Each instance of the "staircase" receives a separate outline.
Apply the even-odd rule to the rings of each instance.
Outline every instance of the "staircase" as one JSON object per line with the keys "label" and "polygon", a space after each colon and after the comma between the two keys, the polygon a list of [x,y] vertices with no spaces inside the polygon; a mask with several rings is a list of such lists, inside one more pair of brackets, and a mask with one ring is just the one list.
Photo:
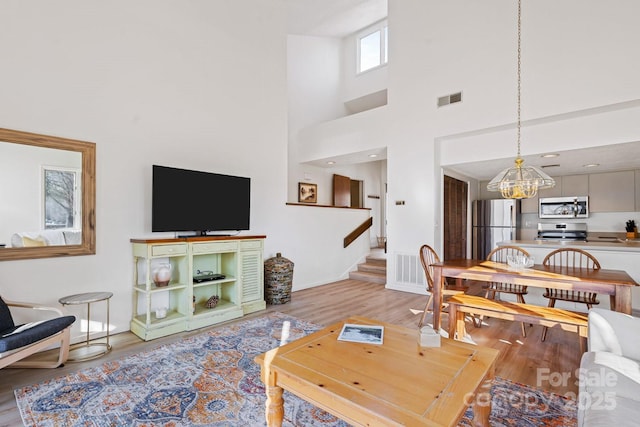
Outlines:
{"label": "staircase", "polygon": [[365,262],[358,265],[357,271],[353,271],[349,273],[349,278],[351,279],[369,282],[379,284],[386,284],[386,255],[381,251],[374,251],[366,258]]}

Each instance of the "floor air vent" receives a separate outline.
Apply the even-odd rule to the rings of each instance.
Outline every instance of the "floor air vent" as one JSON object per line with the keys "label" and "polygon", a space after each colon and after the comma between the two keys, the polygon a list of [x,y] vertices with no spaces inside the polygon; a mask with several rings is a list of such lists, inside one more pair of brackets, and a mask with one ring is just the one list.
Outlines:
{"label": "floor air vent", "polygon": [[402,254],[398,253],[396,256],[396,282],[398,283],[415,284],[424,285],[424,275],[422,267],[417,255],[411,254]]}
{"label": "floor air vent", "polygon": [[438,107],[442,107],[450,104],[457,103],[462,101],[462,96],[461,92],[443,96],[438,98],[437,101],[437,105]]}

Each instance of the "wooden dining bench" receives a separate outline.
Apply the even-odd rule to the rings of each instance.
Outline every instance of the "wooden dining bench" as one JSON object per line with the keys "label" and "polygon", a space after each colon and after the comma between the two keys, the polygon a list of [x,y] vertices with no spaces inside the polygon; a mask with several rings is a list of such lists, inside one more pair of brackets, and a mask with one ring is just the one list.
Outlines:
{"label": "wooden dining bench", "polygon": [[557,326],[564,330],[577,333],[580,337],[580,349],[584,353],[587,336],[587,315],[553,307],[546,307],[529,304],[493,300],[481,297],[463,294],[453,296],[448,299],[449,309],[449,336],[461,340],[465,333],[465,315],[469,314],[522,322],[549,327]]}

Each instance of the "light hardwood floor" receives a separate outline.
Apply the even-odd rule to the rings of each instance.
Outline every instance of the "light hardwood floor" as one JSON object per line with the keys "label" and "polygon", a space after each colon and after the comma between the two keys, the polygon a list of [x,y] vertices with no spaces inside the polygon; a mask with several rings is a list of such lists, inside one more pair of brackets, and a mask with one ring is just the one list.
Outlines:
{"label": "light hardwood floor", "polygon": [[[554,329],[549,330],[546,342],[540,342],[542,327],[527,327],[527,338],[521,337],[520,323],[485,318],[485,326],[478,328],[468,325],[467,331],[478,345],[490,346],[501,351],[500,358],[497,364],[497,376],[551,391],[563,395],[567,393],[577,393],[575,371],[579,365],[580,357],[579,342],[576,334]],[[354,280],[345,280],[313,288],[293,292],[291,302],[281,305],[269,305],[266,311],[278,311],[322,325],[334,323],[350,315],[359,315],[416,329],[421,315],[412,313],[411,309],[423,310],[427,296],[386,289],[381,285]],[[88,362],[69,362],[57,369],[0,369],[0,426],[12,426],[21,425],[21,420],[15,401],[13,390],[20,387],[37,383],[145,350],[211,329],[218,328],[231,323],[227,322],[210,328],[177,334],[147,342],[141,340],[130,332],[112,335],[113,351],[102,357]],[[479,285],[471,285],[470,293],[480,294],[482,290]],[[258,312],[235,321],[260,316],[265,312]],[[444,315],[443,322],[446,328],[448,316]],[[559,380],[563,374],[568,381]]]}

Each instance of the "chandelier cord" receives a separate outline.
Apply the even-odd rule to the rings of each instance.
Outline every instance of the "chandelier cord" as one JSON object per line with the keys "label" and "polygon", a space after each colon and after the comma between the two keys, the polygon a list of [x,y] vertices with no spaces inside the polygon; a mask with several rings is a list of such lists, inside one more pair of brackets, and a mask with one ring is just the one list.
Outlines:
{"label": "chandelier cord", "polygon": [[517,158],[520,158],[521,137],[521,0],[518,0],[517,27]]}
{"label": "chandelier cord", "polygon": [[500,191],[503,198],[511,199],[528,199],[536,196],[539,190],[553,187],[556,183],[552,178],[534,166],[524,166],[524,160],[521,156],[521,88],[521,63],[522,59],[521,50],[521,39],[522,35],[521,28],[522,0],[517,0],[517,119],[516,123],[517,139],[517,156],[513,166],[502,171],[491,180],[487,186],[488,191]]}

